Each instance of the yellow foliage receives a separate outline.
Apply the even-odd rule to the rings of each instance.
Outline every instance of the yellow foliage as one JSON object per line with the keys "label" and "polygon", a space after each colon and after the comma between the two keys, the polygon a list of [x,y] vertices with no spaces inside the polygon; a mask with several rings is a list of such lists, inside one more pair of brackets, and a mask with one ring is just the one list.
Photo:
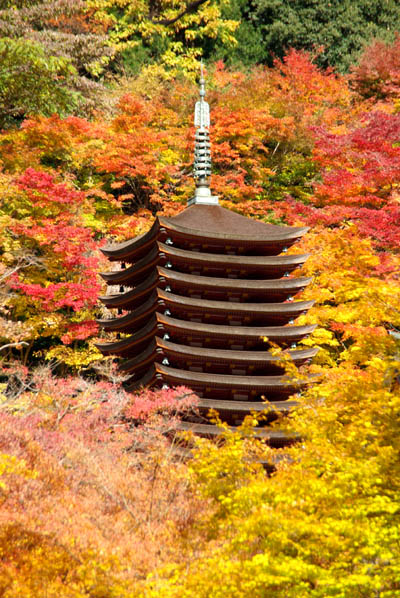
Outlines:
{"label": "yellow foliage", "polygon": [[37,474],[29,469],[23,459],[19,459],[14,456],[2,453],[0,453],[0,490],[5,491],[7,488],[7,484],[5,480],[7,476],[12,475],[21,476],[25,478],[34,478]]}
{"label": "yellow foliage", "polygon": [[103,356],[95,346],[90,342],[88,347],[72,347],[61,345],[53,346],[45,355],[46,360],[54,360],[62,362],[71,367],[79,369],[103,358]]}
{"label": "yellow foliage", "polygon": [[[231,46],[237,43],[234,33],[240,22],[222,17],[222,7],[229,5],[229,0],[212,0],[199,5],[195,10],[186,10],[190,3],[186,0],[162,0],[156,4],[143,0],[133,2],[129,0],[88,0],[88,10],[94,10],[97,18],[108,24],[108,35],[111,45],[119,51],[137,47],[140,40],[145,40],[149,45],[159,39],[163,39],[167,46],[156,64],[144,69],[144,75],[169,80],[182,73],[193,79],[198,71],[198,58],[202,56],[202,45],[205,39],[218,39],[222,44]],[[186,44],[178,40],[184,37]],[[119,17],[115,16],[117,8]]]}
{"label": "yellow foliage", "polygon": [[324,598],[331,595],[346,598],[368,598],[377,595],[394,598],[400,589],[399,522],[400,468],[398,458],[400,447],[400,393],[397,379],[400,363],[392,341],[388,338],[383,351],[364,361],[360,369],[347,362],[327,370],[321,383],[308,390],[299,400],[303,406],[291,417],[291,428],[303,437],[303,442],[283,451],[287,458],[278,463],[276,474],[269,478],[259,470],[244,469],[244,446],[237,434],[217,448],[208,448],[207,441],[202,441],[189,467],[193,490],[210,500],[208,513],[200,518],[193,530],[186,560],[149,577],[142,594],[146,598],[183,596],[203,598],[229,596],[236,598],[263,598],[268,595],[278,598]]}

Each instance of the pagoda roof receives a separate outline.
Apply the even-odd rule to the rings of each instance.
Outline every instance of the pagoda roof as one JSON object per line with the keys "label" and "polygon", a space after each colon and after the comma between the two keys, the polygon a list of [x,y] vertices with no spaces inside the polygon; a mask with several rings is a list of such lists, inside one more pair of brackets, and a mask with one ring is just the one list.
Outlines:
{"label": "pagoda roof", "polygon": [[271,292],[288,291],[294,294],[298,292],[311,282],[312,278],[301,277],[297,278],[271,279],[264,280],[244,279],[235,279],[212,277],[181,273],[170,269],[159,266],[158,269],[159,276],[163,278],[167,281],[172,281],[191,288],[195,286],[204,289],[217,289],[247,291],[267,291]]}
{"label": "pagoda roof", "polygon": [[128,332],[144,317],[153,313],[159,303],[180,309],[184,308],[191,309],[209,314],[215,313],[245,316],[245,315],[280,316],[286,316],[288,319],[297,317],[302,313],[308,310],[314,303],[314,301],[302,301],[283,303],[243,303],[223,301],[214,301],[198,299],[168,293],[160,289],[156,289],[146,301],[141,306],[125,315],[106,319],[96,319],[97,323],[102,326],[105,330],[111,331]]}
{"label": "pagoda roof", "polygon": [[186,307],[209,313],[224,313],[245,315],[248,314],[288,314],[290,316],[295,317],[309,309],[313,306],[314,301],[300,301],[284,303],[245,303],[225,301],[217,301],[192,298],[157,289],[158,298],[164,303],[170,306],[175,306],[179,308]]}
{"label": "pagoda roof", "polygon": [[144,281],[131,290],[123,293],[101,296],[98,299],[106,306],[116,308],[134,308],[141,305],[144,296],[149,293],[157,287],[159,280],[156,272],[152,272]]}
{"label": "pagoda roof", "polygon": [[164,236],[169,235],[182,240],[201,243],[216,242],[220,245],[232,244],[234,246],[242,245],[249,246],[254,250],[261,248],[280,252],[284,246],[289,246],[298,240],[308,231],[308,227],[295,227],[274,225],[246,217],[226,209],[219,205],[206,205],[196,204],[186,208],[176,216],[170,218],[158,217],[148,232],[140,235],[131,240],[120,243],[105,246],[100,250],[112,261],[124,261],[136,260],[154,240],[159,237],[160,233]]}
{"label": "pagoda roof", "polygon": [[204,236],[208,238],[252,242],[264,242],[269,239],[282,241],[287,240],[298,239],[308,231],[309,227],[295,227],[274,225],[243,216],[219,205],[206,205],[196,204],[188,207],[177,215],[171,218],[159,217],[160,225],[167,229],[187,234],[191,237]]}
{"label": "pagoda roof", "polygon": [[157,302],[157,295],[154,291],[151,295],[141,306],[126,314],[115,318],[101,319],[97,319],[96,322],[103,327],[104,330],[109,331],[115,331],[120,332],[129,331],[140,321],[154,312]]}
{"label": "pagoda roof", "polygon": [[164,244],[159,242],[158,247],[161,255],[172,260],[175,265],[180,263],[201,266],[199,267],[210,266],[227,268],[244,268],[262,272],[263,274],[274,273],[278,270],[284,272],[288,270],[292,270],[302,265],[308,258],[310,254],[300,255],[296,254],[280,256],[258,256],[236,255],[207,253],[187,250]]}
{"label": "pagoda roof", "polygon": [[255,391],[281,395],[289,395],[303,387],[308,385],[310,381],[309,379],[294,380],[286,375],[276,376],[243,376],[227,374],[217,374],[206,372],[195,372],[188,370],[183,370],[156,363],[139,379],[134,379],[125,386],[128,391],[137,390],[159,378],[169,383],[173,386],[184,385],[194,388],[209,386],[213,388]]}
{"label": "pagoda roof", "polygon": [[133,238],[119,243],[108,244],[101,248],[102,253],[110,259],[110,261],[129,261],[128,257],[135,261],[140,259],[141,255],[145,255],[157,236],[159,229],[159,223],[157,219],[148,231]]}
{"label": "pagoda roof", "polygon": [[203,386],[208,385],[217,388],[257,390],[267,392],[278,392],[287,391],[288,394],[292,394],[297,389],[308,384],[310,380],[301,380],[295,381],[286,375],[276,376],[245,376],[226,374],[217,374],[205,372],[196,372],[174,368],[157,363],[155,363],[156,374],[162,374],[162,379],[170,381],[172,385],[199,385]]}
{"label": "pagoda roof", "polygon": [[286,341],[291,342],[299,340],[309,334],[315,329],[315,325],[307,326],[250,327],[238,326],[212,325],[175,319],[168,316],[156,313],[145,326],[135,333],[123,339],[111,342],[96,344],[97,348],[105,354],[128,355],[133,348],[151,337],[160,326],[166,330],[175,331],[179,331],[184,334],[188,335],[212,338],[219,338],[249,340],[259,340],[263,337],[267,337],[272,342]]}
{"label": "pagoda roof", "polygon": [[301,364],[310,359],[318,352],[318,348],[309,348],[298,350],[283,351],[281,355],[274,356],[269,351],[252,351],[217,349],[213,349],[211,356],[210,350],[206,348],[177,344],[159,337],[156,337],[143,351],[134,357],[123,362],[120,366],[121,372],[131,373],[143,368],[146,365],[154,362],[157,350],[161,353],[165,355],[183,360],[195,361],[203,363],[210,361],[215,365],[248,365],[269,367],[268,365],[279,364],[280,359],[289,357],[297,364]]}
{"label": "pagoda roof", "polygon": [[[269,363],[275,363],[288,356],[296,363],[305,361],[316,355],[318,348],[309,348],[297,350],[284,351],[279,355],[274,355],[267,351],[252,351],[219,349],[213,349],[210,355],[210,348],[199,347],[195,347],[174,343],[170,341],[156,337],[157,347],[161,348],[165,354],[176,354],[183,355],[193,359],[200,359],[204,361],[210,360],[214,363],[228,363],[239,364],[248,363],[252,365],[259,365]],[[123,369],[126,369],[127,362],[123,365]]]}
{"label": "pagoda roof", "polygon": [[249,413],[252,411],[259,412],[286,413],[298,405],[297,401],[288,400],[284,401],[270,401],[266,402],[258,401],[244,401],[219,399],[210,399],[202,398],[197,403],[198,407],[205,409],[215,409],[220,412]]}
{"label": "pagoda roof", "polygon": [[123,339],[105,343],[97,343],[96,346],[103,354],[108,355],[115,354],[121,356],[128,356],[132,349],[143,344],[147,340],[154,336],[156,329],[156,322],[154,317],[152,317],[145,326],[135,333]]}
{"label": "pagoda roof", "polygon": [[195,265],[202,267],[239,268],[250,269],[254,272],[259,272],[262,276],[278,274],[291,271],[300,266],[307,260],[310,254],[300,255],[296,254],[284,256],[252,256],[221,254],[205,253],[181,249],[160,243],[151,248],[146,256],[139,260],[132,266],[115,271],[101,273],[102,278],[110,285],[117,285],[134,286],[144,275],[147,270],[158,264],[161,255],[166,259],[170,258],[176,263]]}
{"label": "pagoda roof", "polygon": [[131,383],[129,386],[126,386],[126,390],[129,391],[139,390],[140,389],[150,385],[155,381],[156,377],[156,373],[154,367],[151,367],[143,376],[139,381],[135,383]]}
{"label": "pagoda roof", "polygon": [[[274,429],[267,427],[255,427],[253,433],[254,437],[262,439],[274,446],[283,446],[299,440],[299,436],[287,432],[282,430]],[[192,432],[197,435],[204,436],[220,436],[224,433],[224,429],[222,429],[217,426],[209,424],[201,424],[181,421],[176,424],[176,430],[184,432]],[[239,428],[235,426],[228,426],[228,430],[235,432],[239,431]]]}
{"label": "pagoda roof", "polygon": [[258,340],[266,336],[271,342],[286,341],[292,342],[303,338],[314,330],[317,325],[299,326],[284,326],[262,327],[257,326],[249,327],[245,326],[223,325],[208,324],[182,320],[172,318],[163,314],[156,313],[156,317],[159,329],[160,326],[166,330],[183,332],[185,335],[202,336],[213,338],[241,339]]}
{"label": "pagoda roof", "polygon": [[133,357],[122,362],[119,366],[120,371],[126,373],[131,373],[143,368],[144,366],[153,364],[156,353],[157,347],[157,340],[152,339],[148,346],[144,350]]}
{"label": "pagoda roof", "polygon": [[127,285],[128,283],[132,286],[145,276],[145,272],[155,266],[159,260],[159,253],[155,245],[148,253],[147,255],[139,260],[133,265],[127,268],[123,268],[117,271],[99,273],[108,284],[115,285],[117,284],[122,285]]}

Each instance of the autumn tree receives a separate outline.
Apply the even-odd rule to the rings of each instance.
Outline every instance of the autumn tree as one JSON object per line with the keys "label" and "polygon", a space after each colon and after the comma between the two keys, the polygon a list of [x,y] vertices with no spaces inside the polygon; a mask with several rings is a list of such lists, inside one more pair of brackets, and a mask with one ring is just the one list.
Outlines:
{"label": "autumn tree", "polygon": [[24,117],[34,113],[49,115],[56,111],[63,115],[81,110],[87,113],[100,106],[103,87],[99,84],[98,80],[114,53],[105,36],[106,27],[88,13],[86,3],[82,1],[60,0],[53,2],[38,0],[30,2],[25,0],[18,5],[4,6],[0,11],[0,34],[2,58],[2,80],[3,104],[0,108],[2,116],[2,125],[18,122]]}
{"label": "autumn tree", "polygon": [[137,2],[126,0],[89,0],[88,5],[89,9],[95,9],[95,14],[98,19],[109,24],[108,34],[112,46],[122,53],[123,64],[128,73],[137,73],[142,66],[152,66],[151,71],[158,72],[163,79],[172,78],[179,73],[192,73],[198,70],[198,60],[203,54],[203,48],[218,43],[228,48],[238,43],[234,34],[239,22],[225,15],[224,10],[231,5],[231,0],[169,0]]}
{"label": "autumn tree", "polygon": [[52,175],[28,169],[10,185],[10,180],[3,176],[1,180],[2,188],[2,245],[3,263],[9,273],[7,281],[9,295],[4,300],[2,311],[6,320],[19,321],[22,325],[18,339],[13,338],[13,327],[5,323],[1,335],[4,343],[24,341],[28,348],[25,361],[36,340],[43,346],[44,339],[61,338],[64,334],[65,345],[85,339],[97,329],[90,315],[90,309],[96,303],[99,287],[96,274],[99,260],[95,252],[96,244],[92,230],[79,220],[79,214],[85,201],[84,193],[76,191],[61,183],[57,183]]}
{"label": "autumn tree", "polygon": [[[173,439],[177,415],[190,408],[197,400],[186,388],[142,394],[138,404],[114,382],[96,382],[78,377],[56,378],[48,368],[31,369],[19,368],[7,389],[1,384],[0,482],[1,500],[0,525],[0,585],[3,595],[9,597],[47,598],[51,594],[67,598],[73,592],[77,598],[109,596],[123,598],[132,596],[139,580],[160,563],[170,559],[178,529],[183,529],[202,505],[190,497],[182,463],[173,459],[170,442],[162,433],[167,431]],[[161,556],[159,549],[160,543],[166,549]]]}
{"label": "autumn tree", "polygon": [[[306,342],[321,347],[311,368],[320,381],[298,398],[300,409],[276,423],[302,439],[289,450],[277,452],[252,439],[253,417],[236,436],[224,430],[220,445],[198,439],[192,462],[185,464],[172,456],[171,443],[178,442],[172,427],[182,409],[193,407],[188,389],[147,391],[128,396],[110,360],[99,364],[93,345],[101,257],[98,250],[105,237],[122,241],[150,229],[156,210],[169,216],[183,210],[194,189],[191,174],[193,137],[192,108],[198,90],[188,77],[164,80],[190,65],[170,43],[189,32],[202,12],[218,5],[203,3],[190,13],[188,4],[159,4],[151,20],[147,3],[123,22],[127,37],[117,37],[117,19],[140,5],[98,2],[95,24],[106,22],[121,52],[137,42],[141,26],[146,33],[175,30],[177,37],[165,38],[172,61],[127,81],[112,115],[90,119],[74,116],[34,114],[0,136],[0,282],[0,493],[0,587],[6,598],[61,596],[171,597],[178,596],[289,597],[391,598],[399,593],[398,503],[399,497],[399,307],[399,115],[391,93],[383,93],[375,105],[350,88],[348,79],[329,70],[320,70],[306,53],[293,49],[270,67],[259,67],[247,73],[228,69],[220,62],[208,69],[208,97],[212,110],[213,186],[224,206],[260,220],[312,227],[295,250],[310,255],[303,272],[314,279],[302,295],[316,304],[298,323],[319,325]],[[62,28],[85,27],[85,18],[63,12]],[[276,463],[276,471],[270,478],[254,460],[259,455]],[[18,2],[17,9],[37,10],[35,3]],[[209,11],[200,26],[215,23]],[[155,24],[157,20],[178,18],[174,23]]]}
{"label": "autumn tree", "polygon": [[[261,469],[252,471],[245,443],[229,435],[224,445],[216,448],[209,443],[201,442],[190,467],[193,491],[208,502],[208,509],[192,529],[185,559],[150,575],[142,596],[221,596],[225,593],[238,598],[253,596],[262,598],[267,591],[278,597],[324,598],[329,595],[347,598],[396,597],[400,587],[398,532],[399,516],[397,504],[399,496],[398,431],[399,388],[395,378],[398,374],[398,348],[388,334],[382,333],[375,339],[373,352],[368,349],[359,369],[351,359],[345,359],[339,367],[327,368],[323,381],[301,399],[304,408],[293,419],[289,428],[302,435],[303,443],[285,453],[273,476],[269,479]],[[266,457],[273,458],[272,450],[267,450]]]}
{"label": "autumn tree", "polygon": [[399,94],[400,76],[400,34],[397,33],[395,39],[392,43],[381,40],[375,40],[368,46],[364,50],[357,64],[352,67],[351,74],[351,79],[353,87],[363,96],[369,98],[379,99],[390,97],[397,98]]}

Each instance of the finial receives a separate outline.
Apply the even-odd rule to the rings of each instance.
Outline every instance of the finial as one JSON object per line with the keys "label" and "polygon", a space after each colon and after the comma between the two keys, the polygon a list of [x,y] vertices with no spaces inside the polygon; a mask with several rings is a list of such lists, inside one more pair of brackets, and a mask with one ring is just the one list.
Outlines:
{"label": "finial", "polygon": [[209,178],[211,174],[211,155],[209,134],[210,118],[209,104],[204,100],[205,94],[205,84],[203,63],[201,60],[200,67],[200,88],[199,90],[200,100],[196,102],[195,109],[194,123],[196,128],[195,139],[194,166],[193,172],[196,185],[195,196],[189,200],[188,205],[197,204],[218,204],[218,196],[212,196],[209,186]]}
{"label": "finial", "polygon": [[200,89],[199,93],[200,97],[204,98],[205,96],[205,84],[204,73],[203,62],[201,58],[200,65]]}

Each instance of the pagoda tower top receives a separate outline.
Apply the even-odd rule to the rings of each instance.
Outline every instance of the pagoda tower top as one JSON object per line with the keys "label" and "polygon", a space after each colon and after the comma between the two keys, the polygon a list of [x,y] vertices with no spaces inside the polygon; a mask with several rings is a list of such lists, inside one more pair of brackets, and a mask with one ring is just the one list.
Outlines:
{"label": "pagoda tower top", "polygon": [[193,173],[196,185],[195,195],[188,202],[189,206],[195,204],[216,205],[219,203],[217,195],[212,197],[209,183],[211,172],[211,155],[209,131],[210,123],[210,113],[209,104],[204,100],[205,94],[205,84],[203,64],[201,61],[200,68],[200,85],[199,94],[200,98],[195,105],[195,109],[194,124],[196,128],[195,139],[194,164]]}

